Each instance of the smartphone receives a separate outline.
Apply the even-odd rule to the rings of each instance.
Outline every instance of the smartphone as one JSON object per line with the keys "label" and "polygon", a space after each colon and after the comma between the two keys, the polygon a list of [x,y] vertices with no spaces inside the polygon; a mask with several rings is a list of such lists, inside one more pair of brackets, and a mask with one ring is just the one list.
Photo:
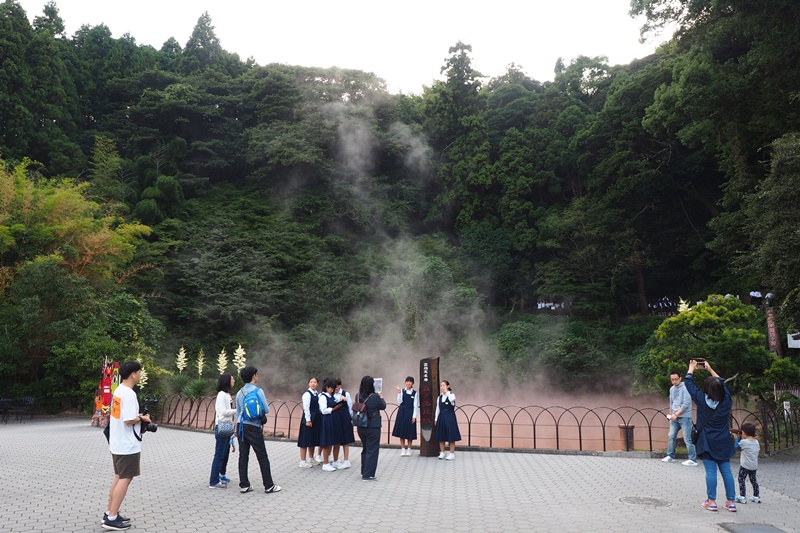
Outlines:
{"label": "smartphone", "polygon": [[374,378],[374,384],[375,392],[379,394],[382,393],[382,378]]}

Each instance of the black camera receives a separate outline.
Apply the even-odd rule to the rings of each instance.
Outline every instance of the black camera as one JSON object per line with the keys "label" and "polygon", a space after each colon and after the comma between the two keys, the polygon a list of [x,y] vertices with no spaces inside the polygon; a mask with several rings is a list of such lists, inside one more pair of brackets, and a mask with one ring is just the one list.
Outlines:
{"label": "black camera", "polygon": [[[154,423],[142,421],[140,429],[140,435],[144,435],[144,433],[149,432],[153,432],[155,433],[158,429],[158,425]],[[158,402],[158,400],[150,399],[143,400],[143,404],[142,415],[150,415],[150,406],[156,405]]]}
{"label": "black camera", "polygon": [[706,368],[706,360],[704,359],[695,359],[697,368]]}

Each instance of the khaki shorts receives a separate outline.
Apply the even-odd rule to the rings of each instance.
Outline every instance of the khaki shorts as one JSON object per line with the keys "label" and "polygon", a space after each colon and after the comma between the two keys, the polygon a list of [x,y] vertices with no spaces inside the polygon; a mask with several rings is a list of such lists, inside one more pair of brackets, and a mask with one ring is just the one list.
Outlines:
{"label": "khaki shorts", "polygon": [[115,475],[116,473],[121,479],[132,478],[140,475],[140,453],[134,453],[136,454],[122,455],[118,455],[112,454]]}

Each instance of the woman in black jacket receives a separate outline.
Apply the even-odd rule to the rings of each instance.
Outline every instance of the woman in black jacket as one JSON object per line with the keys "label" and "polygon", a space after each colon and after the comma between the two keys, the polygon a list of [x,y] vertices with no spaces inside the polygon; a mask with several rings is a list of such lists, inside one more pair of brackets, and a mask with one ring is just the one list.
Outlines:
{"label": "woman in black jacket", "polygon": [[362,444],[361,469],[362,481],[375,481],[379,452],[381,428],[381,416],[379,411],[386,409],[386,403],[380,394],[375,394],[374,379],[370,376],[364,376],[361,381],[359,393],[356,398],[356,402],[360,402],[365,404],[369,421],[367,427],[358,427],[357,431]]}

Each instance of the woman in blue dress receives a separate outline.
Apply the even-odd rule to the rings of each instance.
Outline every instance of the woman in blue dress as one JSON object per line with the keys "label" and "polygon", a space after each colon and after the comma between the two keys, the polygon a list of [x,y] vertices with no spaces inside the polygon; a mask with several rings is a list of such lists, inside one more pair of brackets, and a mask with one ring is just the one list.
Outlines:
{"label": "woman in blue dress", "polygon": [[411,452],[410,448],[412,441],[417,440],[417,418],[419,407],[417,391],[413,389],[414,379],[412,376],[408,376],[405,381],[405,389],[401,390],[400,386],[395,386],[398,394],[397,399],[399,407],[392,433],[392,436],[399,438],[401,443],[401,457],[410,456]]}
{"label": "woman in blue dress", "polygon": [[[439,441],[440,453],[437,459],[454,460],[455,442],[460,441],[461,437],[456,418],[455,411],[455,404],[456,398],[450,387],[449,381],[443,380],[440,385],[441,394],[438,398],[435,418],[436,426],[434,440]],[[449,454],[445,454],[445,443],[449,443]]]}
{"label": "woman in blue dress", "polygon": [[[336,386],[333,397],[336,402],[333,413],[334,423],[333,466],[338,470],[346,469],[352,467],[349,458],[349,448],[355,441],[352,419],[352,399],[349,393],[342,389],[342,380],[337,378],[335,382]],[[341,446],[343,453],[343,460],[339,462],[339,450]]]}
{"label": "woman in blue dress", "polygon": [[334,442],[334,424],[333,409],[336,404],[333,395],[335,388],[335,381],[330,378],[326,378],[323,383],[323,392],[319,397],[319,411],[321,415],[320,438],[319,446],[322,450],[323,463],[322,470],[330,472],[335,471],[336,467],[332,465],[331,456],[331,450]]}
{"label": "woman in blue dress", "polygon": [[318,393],[317,391],[318,381],[316,377],[311,377],[308,383],[308,389],[302,394],[303,418],[300,427],[297,446],[300,448],[300,468],[310,468],[317,464],[314,455],[314,448],[319,446],[320,415],[318,401]]}

